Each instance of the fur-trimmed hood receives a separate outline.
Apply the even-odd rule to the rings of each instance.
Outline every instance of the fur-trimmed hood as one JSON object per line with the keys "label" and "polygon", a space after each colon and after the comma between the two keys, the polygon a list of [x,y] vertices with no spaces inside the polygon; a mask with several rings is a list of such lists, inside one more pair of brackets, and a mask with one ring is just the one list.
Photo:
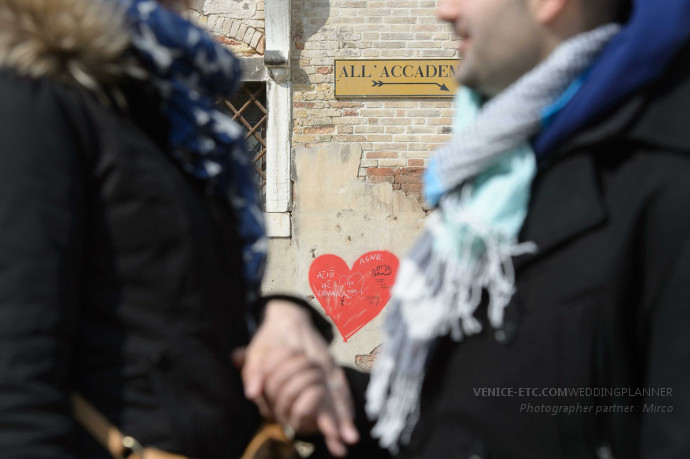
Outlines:
{"label": "fur-trimmed hood", "polygon": [[0,68],[11,68],[23,76],[34,78],[48,77],[66,84],[77,85],[90,91],[99,93],[105,88],[113,85],[126,75],[125,51],[131,41],[124,25],[124,15],[117,7],[117,3],[111,0],[0,0]]}

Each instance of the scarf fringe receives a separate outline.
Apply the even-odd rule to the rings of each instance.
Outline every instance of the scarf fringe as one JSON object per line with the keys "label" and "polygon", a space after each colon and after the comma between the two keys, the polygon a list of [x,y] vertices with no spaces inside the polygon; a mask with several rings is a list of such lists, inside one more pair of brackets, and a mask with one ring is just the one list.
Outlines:
{"label": "scarf fringe", "polygon": [[[458,255],[437,247],[432,250],[423,276],[416,263],[406,259],[402,261],[392,298],[397,307],[390,312],[389,333],[401,325],[406,329],[405,338],[396,340],[388,335],[373,371],[367,394],[367,414],[378,420],[372,432],[373,437],[378,438],[382,447],[396,453],[400,444],[407,444],[419,416],[419,402],[423,380],[423,366],[427,356],[417,344],[450,334],[451,338],[456,342],[482,331],[482,325],[474,315],[481,302],[483,290],[489,293],[488,317],[492,327],[499,328],[503,322],[504,311],[515,290],[512,257],[536,251],[536,245],[530,242],[520,243],[497,236],[481,225],[468,213],[458,209],[454,214],[468,232]],[[434,214],[428,222],[430,240],[444,235],[438,234],[441,227],[439,214]],[[408,367],[413,371],[402,373],[400,361],[413,355],[417,352],[416,362]],[[479,244],[481,256],[477,257],[475,252]],[[459,225],[457,219],[453,226]]]}
{"label": "scarf fringe", "polygon": [[[514,273],[512,257],[537,251],[536,245],[530,242],[519,243],[513,238],[507,238],[497,235],[481,224],[469,212],[460,209],[453,211],[454,219],[452,228],[465,227],[466,234],[459,248],[460,253],[452,253],[442,247],[434,247],[422,274],[414,261],[406,259],[402,261],[392,297],[399,302],[409,337],[413,339],[431,339],[451,333],[454,340],[459,341],[463,335],[473,335],[482,331],[481,323],[473,316],[482,299],[482,293],[485,289],[489,295],[488,315],[492,326],[497,329],[502,325],[503,313],[514,292]],[[435,214],[430,217],[427,225],[430,238],[443,239],[446,226],[440,222],[441,215]]]}
{"label": "scarf fringe", "polygon": [[[393,454],[397,454],[399,442],[403,444],[408,443],[419,416],[419,396],[424,377],[417,375],[391,374],[394,364],[390,356],[385,356],[389,364],[385,363],[375,371],[378,377],[373,377],[367,391],[367,414],[371,417],[378,417],[378,421],[372,431],[372,436],[379,439],[381,446],[390,450]],[[388,383],[390,376],[394,378],[388,395]]]}

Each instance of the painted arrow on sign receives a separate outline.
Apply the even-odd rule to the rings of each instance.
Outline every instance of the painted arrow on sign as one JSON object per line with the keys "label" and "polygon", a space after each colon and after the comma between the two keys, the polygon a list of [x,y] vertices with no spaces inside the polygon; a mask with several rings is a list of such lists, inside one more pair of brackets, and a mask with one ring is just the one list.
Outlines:
{"label": "painted arrow on sign", "polygon": [[449,91],[448,87],[444,84],[442,84],[431,82],[404,83],[400,83],[386,82],[372,80],[372,87],[379,87],[385,85],[435,85],[439,86],[440,90],[445,91]]}

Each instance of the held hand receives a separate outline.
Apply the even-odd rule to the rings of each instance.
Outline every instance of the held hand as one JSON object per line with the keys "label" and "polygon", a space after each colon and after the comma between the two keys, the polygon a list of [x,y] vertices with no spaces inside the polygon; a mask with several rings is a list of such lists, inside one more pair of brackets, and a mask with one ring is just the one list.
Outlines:
{"label": "held hand", "polygon": [[344,456],[347,452],[346,444],[354,444],[358,439],[358,435],[352,424],[352,406],[343,404],[341,400],[350,395],[342,370],[327,375],[320,366],[311,360],[303,353],[286,353],[275,357],[277,362],[266,379],[264,394],[266,400],[278,422],[301,434],[312,434],[319,431],[324,435],[326,444],[334,456]]}
{"label": "held hand", "polygon": [[312,325],[307,313],[299,307],[285,300],[274,300],[266,305],[264,321],[245,352],[242,373],[246,396],[258,404],[264,415],[277,418],[284,425],[304,434],[313,433],[317,428],[325,435],[327,443],[333,454],[340,455],[344,454],[346,444],[355,444],[359,437],[353,422],[353,412],[351,396],[342,370],[334,362],[328,351],[327,344]]}

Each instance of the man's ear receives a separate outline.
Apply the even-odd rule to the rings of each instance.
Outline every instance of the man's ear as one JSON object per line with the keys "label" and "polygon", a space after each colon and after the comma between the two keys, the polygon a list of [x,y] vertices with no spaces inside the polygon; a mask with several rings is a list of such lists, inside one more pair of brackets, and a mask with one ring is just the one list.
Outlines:
{"label": "man's ear", "polygon": [[535,21],[543,25],[549,25],[558,20],[566,10],[571,9],[574,5],[571,4],[576,2],[569,0],[528,0],[528,6]]}
{"label": "man's ear", "polygon": [[581,0],[527,0],[534,20],[553,35],[563,40],[582,32],[586,30],[586,26],[582,2]]}

